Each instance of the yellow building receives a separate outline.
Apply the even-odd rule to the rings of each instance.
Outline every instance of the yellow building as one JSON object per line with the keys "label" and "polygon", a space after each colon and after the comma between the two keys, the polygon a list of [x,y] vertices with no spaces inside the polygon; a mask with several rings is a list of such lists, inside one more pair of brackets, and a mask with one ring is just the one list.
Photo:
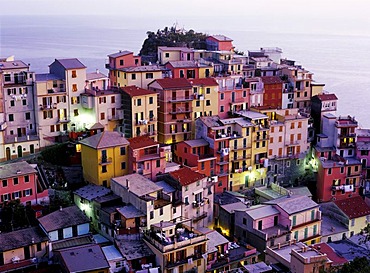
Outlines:
{"label": "yellow building", "polygon": [[30,260],[35,259],[41,259],[47,255],[48,249],[48,238],[44,231],[39,227],[37,226],[6,233],[0,233],[0,272],[16,271],[21,268],[33,267],[37,264],[33,263],[30,263]]}
{"label": "yellow building", "polygon": [[128,86],[122,88],[122,106],[123,110],[124,118],[121,130],[125,135],[128,138],[136,137],[144,135],[148,135],[156,141],[157,139],[157,111],[158,107],[157,98],[157,93],[151,90],[140,88],[136,86]]}
{"label": "yellow building", "polygon": [[245,178],[245,185],[248,185],[248,187],[261,185],[265,185],[266,172],[268,165],[268,154],[269,131],[269,125],[268,116],[265,115],[258,112],[250,111],[243,111],[245,110],[237,112],[237,114],[244,117],[248,121],[252,124],[253,128],[250,128],[250,135],[252,140],[251,159],[251,165],[248,165],[248,174]]}
{"label": "yellow building", "polygon": [[111,178],[128,174],[128,147],[129,143],[125,137],[121,133],[114,131],[104,131],[104,132],[91,136],[80,141],[81,147],[81,155],[83,170],[83,174],[85,181],[99,185],[102,185],[106,187],[110,187],[110,180]]}

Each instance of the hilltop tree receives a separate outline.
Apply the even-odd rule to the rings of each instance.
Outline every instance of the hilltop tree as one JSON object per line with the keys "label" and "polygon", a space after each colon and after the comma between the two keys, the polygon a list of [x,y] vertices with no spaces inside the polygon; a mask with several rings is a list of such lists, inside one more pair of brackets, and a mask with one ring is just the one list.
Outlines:
{"label": "hilltop tree", "polygon": [[176,25],[170,27],[165,27],[161,30],[158,29],[157,32],[147,31],[147,37],[144,41],[141,49],[139,55],[141,55],[144,60],[149,60],[153,62],[157,62],[157,50],[158,46],[184,46],[191,47],[197,49],[205,49],[206,45],[205,41],[208,35],[203,33],[198,33],[191,29],[187,31],[183,29],[178,29]]}

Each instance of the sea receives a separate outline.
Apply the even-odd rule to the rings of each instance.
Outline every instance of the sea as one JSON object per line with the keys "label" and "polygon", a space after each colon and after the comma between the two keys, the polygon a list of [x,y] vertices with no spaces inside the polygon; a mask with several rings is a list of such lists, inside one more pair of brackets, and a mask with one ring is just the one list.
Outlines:
{"label": "sea", "polygon": [[78,58],[88,67],[87,71],[94,71],[98,68],[102,73],[107,73],[105,66],[107,55],[122,50],[128,50],[138,53],[147,35],[147,31],[156,31],[165,27],[175,25],[180,28],[191,29],[209,34],[223,34],[233,39],[234,46],[240,51],[256,50],[262,47],[277,47],[282,48],[284,58],[292,59],[314,74],[314,81],[325,84],[325,90],[336,94],[339,99],[337,115],[353,115],[359,123],[359,128],[370,128],[370,96],[370,35],[355,32],[323,31],[318,27],[312,27],[308,24],[305,28],[290,28],[272,24],[268,27],[261,23],[264,19],[255,22],[251,20],[245,25],[227,23],[226,19],[217,23],[209,23],[201,18],[188,18],[180,22],[167,18],[129,18],[122,16],[47,16],[18,16],[1,16],[0,21],[0,57],[6,57],[14,55],[16,59],[20,59],[31,65],[31,69],[37,73],[43,73],[48,72],[48,66],[57,58]]}

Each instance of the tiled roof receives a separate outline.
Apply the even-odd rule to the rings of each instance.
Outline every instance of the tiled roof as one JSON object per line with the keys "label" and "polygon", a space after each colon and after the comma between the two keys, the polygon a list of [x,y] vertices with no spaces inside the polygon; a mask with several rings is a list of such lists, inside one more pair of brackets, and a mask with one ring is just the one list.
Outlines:
{"label": "tiled roof", "polygon": [[211,37],[219,41],[233,41],[232,39],[227,37],[223,35],[212,35],[207,38]]}
{"label": "tiled roof", "polygon": [[104,74],[98,71],[94,72],[86,73],[86,80],[94,80],[103,78],[107,78],[108,77]]}
{"label": "tiled roof", "polygon": [[183,78],[163,78],[165,79],[160,79],[154,80],[164,89],[188,89],[192,88],[192,86],[190,82],[187,79]]}
{"label": "tiled roof", "polygon": [[213,78],[197,78],[199,79],[194,79],[190,80],[190,83],[194,86],[200,86],[198,85],[205,86],[218,86],[218,85],[217,81]]}
{"label": "tiled roof", "polygon": [[20,161],[22,162],[11,163],[5,164],[0,166],[0,179],[13,177],[22,176],[22,175],[35,173],[37,172],[30,164],[25,161]]}
{"label": "tiled roof", "polygon": [[320,206],[316,203],[310,198],[306,196],[297,195],[293,195],[293,196],[284,197],[273,200],[266,202],[266,204],[274,204],[278,206],[288,214],[290,215],[303,211],[309,210],[313,208]]}
{"label": "tiled roof", "polygon": [[182,47],[173,47],[162,46],[158,47],[159,50],[166,51],[177,51],[190,52],[194,50],[192,48]]}
{"label": "tiled roof", "polygon": [[338,100],[337,96],[334,94],[320,94],[316,96],[322,101],[333,100]]}
{"label": "tiled roof", "polygon": [[191,147],[195,147],[208,146],[209,144],[206,140],[202,139],[196,139],[192,140],[188,140],[183,142],[185,143]]}
{"label": "tiled roof", "polygon": [[89,220],[85,214],[76,206],[67,207],[62,209],[51,213],[38,219],[43,228],[48,232],[69,227],[86,223],[89,223]]}
{"label": "tiled roof", "polygon": [[128,205],[126,206],[125,206],[117,208],[117,211],[127,219],[135,218],[138,217],[142,217],[146,215],[141,211],[139,210],[134,206],[132,205]]}
{"label": "tiled roof", "polygon": [[189,168],[184,167],[176,171],[170,173],[170,176],[180,183],[180,185],[185,186],[189,185],[206,177],[206,175],[193,171]]}
{"label": "tiled roof", "polygon": [[69,59],[55,59],[55,62],[59,62],[65,69],[79,69],[86,68],[86,66],[81,63],[77,58],[73,58]]}
{"label": "tiled roof", "polygon": [[22,61],[18,60],[13,60],[15,61],[0,61],[0,71],[3,71],[9,69],[15,69],[24,68],[28,68],[29,66]]}
{"label": "tiled roof", "polygon": [[343,257],[338,255],[327,243],[318,243],[320,244],[316,244],[312,247],[325,254],[328,256],[329,260],[333,261],[332,265],[335,266],[342,265],[348,262],[346,258]]}
{"label": "tiled roof", "polygon": [[154,91],[146,89],[141,88],[133,85],[134,86],[129,86],[123,87],[120,89],[131,97],[137,96],[152,95],[156,95],[156,93]]}
{"label": "tiled roof", "polygon": [[59,250],[60,255],[63,260],[63,264],[68,270],[68,272],[84,272],[97,271],[100,269],[107,269],[110,267],[108,262],[100,246],[96,244],[91,244],[89,245],[76,247],[63,250]]}
{"label": "tiled roof", "polygon": [[124,51],[119,51],[119,52],[108,55],[108,57],[116,58],[119,57],[124,56],[129,54],[133,54],[134,53],[130,51],[126,51],[126,50]]}
{"label": "tiled roof", "polygon": [[140,136],[128,139],[130,146],[131,149],[139,149],[141,148],[153,146],[159,144],[147,135],[142,135],[144,136]]}
{"label": "tiled roof", "polygon": [[149,179],[142,175],[135,173],[123,176],[112,178],[111,181],[116,183],[123,187],[126,187],[128,183],[128,185],[129,191],[139,197],[140,197],[159,191],[163,189],[163,188],[159,186],[155,183]]}
{"label": "tiled roof", "polygon": [[169,61],[168,64],[170,64],[172,67],[177,68],[194,68],[199,67],[198,63],[194,61]]}
{"label": "tiled roof", "polygon": [[279,84],[281,83],[282,85],[283,81],[279,78],[281,77],[275,76],[265,76],[261,77],[261,79],[264,84]]}
{"label": "tiled roof", "polygon": [[95,149],[99,149],[113,147],[127,145],[129,144],[128,140],[120,133],[116,131],[105,131],[92,136],[91,136],[80,141],[81,144],[91,147]]}
{"label": "tiled roof", "polygon": [[[7,251],[24,247],[42,242],[48,241],[48,237],[40,227],[36,226],[37,227],[32,227],[11,232],[5,233],[0,233],[0,252],[5,252]],[[33,239],[33,244],[32,242]]]}
{"label": "tiled roof", "polygon": [[350,219],[352,219],[365,216],[370,214],[370,208],[360,196],[355,196],[357,197],[346,198],[348,199],[334,201],[335,205]]}
{"label": "tiled roof", "polygon": [[96,198],[104,196],[109,194],[112,191],[109,189],[98,185],[92,184],[90,184],[83,187],[78,189],[79,190],[74,191],[74,194],[79,196],[80,197],[85,199],[91,201]]}

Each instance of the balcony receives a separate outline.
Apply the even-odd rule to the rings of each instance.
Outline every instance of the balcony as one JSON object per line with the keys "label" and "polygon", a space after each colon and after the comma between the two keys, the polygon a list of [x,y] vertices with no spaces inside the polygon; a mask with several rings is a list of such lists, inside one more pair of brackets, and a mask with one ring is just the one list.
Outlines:
{"label": "balcony", "polygon": [[261,136],[257,136],[253,137],[253,141],[255,142],[256,141],[265,141],[269,140],[269,135],[263,135]]}
{"label": "balcony", "polygon": [[226,176],[230,173],[229,172],[228,170],[223,170],[225,171],[220,171],[218,174],[218,176]]}
{"label": "balcony", "polygon": [[123,120],[123,111],[119,111],[114,115],[110,115],[108,116],[108,120],[111,121]]}
{"label": "balcony", "polygon": [[173,97],[168,100],[168,102],[183,102],[192,101],[193,99],[193,97],[191,96],[186,96],[184,97]]}
{"label": "balcony", "polygon": [[193,262],[199,259],[202,259],[202,254],[198,253],[200,254],[195,254],[187,257],[181,258],[175,261],[166,261],[165,266],[166,268],[170,268],[177,267],[177,266],[189,263],[189,260],[192,260]]}
{"label": "balcony", "polygon": [[351,185],[346,185],[332,186],[332,190],[335,191],[344,191],[345,193],[349,192],[353,192],[355,187],[352,183]]}
{"label": "balcony", "polygon": [[71,122],[69,121],[71,120],[66,117],[58,117],[57,123],[66,123]]}
{"label": "balcony", "polygon": [[40,103],[39,107],[40,105],[40,110],[48,110],[57,109],[57,104],[55,103],[47,105],[41,105]]}
{"label": "balcony", "polygon": [[189,108],[181,107],[175,107],[177,108],[172,108],[169,112],[170,114],[174,114],[189,113],[193,111]]}
{"label": "balcony", "polygon": [[295,140],[293,141],[287,141],[285,142],[285,146],[289,146],[300,145],[301,140]]}
{"label": "balcony", "polygon": [[203,212],[198,215],[193,217],[193,221],[196,222],[201,220],[207,217],[207,212]]}
{"label": "balcony", "polygon": [[112,162],[112,158],[110,157],[102,156],[101,158],[100,156],[99,163],[100,165],[104,165],[111,164]]}
{"label": "balcony", "polygon": [[235,146],[234,145],[233,150],[240,150],[249,149],[253,147],[249,144],[247,145],[239,146]]}
{"label": "balcony", "polygon": [[148,120],[144,119],[142,120],[136,120],[136,125],[147,125],[148,124]]}

